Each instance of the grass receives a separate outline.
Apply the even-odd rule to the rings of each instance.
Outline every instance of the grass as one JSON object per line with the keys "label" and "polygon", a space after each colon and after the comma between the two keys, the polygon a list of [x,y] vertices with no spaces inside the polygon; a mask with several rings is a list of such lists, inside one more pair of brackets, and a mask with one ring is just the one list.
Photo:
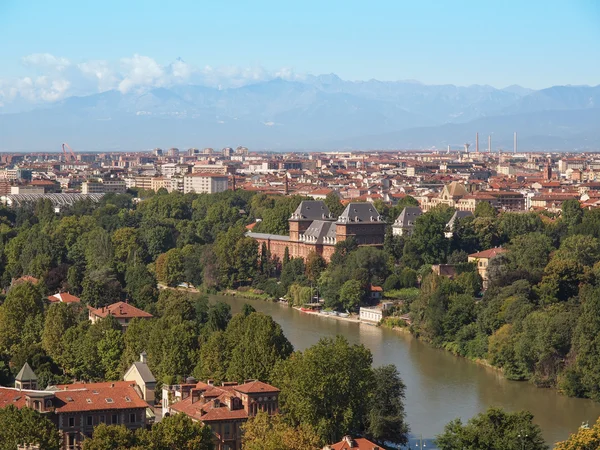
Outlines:
{"label": "grass", "polygon": [[384,297],[387,299],[393,299],[404,300],[409,302],[415,299],[419,294],[420,290],[417,288],[404,288],[402,289],[398,289],[386,291],[384,293]]}

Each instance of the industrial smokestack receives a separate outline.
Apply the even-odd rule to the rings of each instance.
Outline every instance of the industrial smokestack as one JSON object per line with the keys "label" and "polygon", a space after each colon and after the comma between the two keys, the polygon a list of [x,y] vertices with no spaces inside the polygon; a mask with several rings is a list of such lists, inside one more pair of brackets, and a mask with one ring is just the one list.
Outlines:
{"label": "industrial smokestack", "polygon": [[479,147],[478,132],[476,134],[476,145],[475,143],[476,149],[476,154],[480,153],[479,152]]}
{"label": "industrial smokestack", "polygon": [[447,152],[449,155],[450,151],[450,145],[448,145],[447,148]]}
{"label": "industrial smokestack", "polygon": [[513,152],[516,153],[517,153],[517,132],[514,132],[514,139]]}
{"label": "industrial smokestack", "polygon": [[488,137],[488,153],[491,153],[492,145],[492,138],[490,134]]}

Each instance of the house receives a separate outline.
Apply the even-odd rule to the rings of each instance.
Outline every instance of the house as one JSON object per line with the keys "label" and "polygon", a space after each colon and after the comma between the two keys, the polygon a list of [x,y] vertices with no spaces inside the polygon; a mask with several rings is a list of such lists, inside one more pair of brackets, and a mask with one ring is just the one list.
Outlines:
{"label": "house", "polygon": [[350,436],[344,436],[342,440],[335,444],[329,445],[324,447],[323,450],[348,450],[352,449],[361,450],[383,450],[380,446],[364,438],[353,438]]}
{"label": "house", "polygon": [[80,298],[77,297],[67,292],[60,292],[58,293],[47,297],[47,300],[51,303],[80,303]]}
{"label": "house", "polygon": [[271,255],[283,260],[287,247],[289,256],[293,258],[300,257],[305,258],[312,252],[319,254],[328,262],[335,251],[335,244],[350,238],[354,239],[359,246],[372,246],[382,248],[384,240],[386,223],[381,217],[375,207],[369,203],[349,203],[339,217],[333,217],[324,201],[302,201],[289,220],[289,236],[249,232],[246,235],[255,239],[261,249],[263,242]]}
{"label": "house", "polygon": [[93,323],[110,315],[114,317],[119,323],[124,331],[126,330],[129,323],[132,319],[137,318],[144,319],[153,317],[152,315],[125,302],[120,301],[106,307],[94,308],[88,305],[89,316],[89,320]]}
{"label": "house", "polygon": [[468,255],[468,262],[475,262],[477,266],[478,272],[481,277],[483,281],[483,288],[487,289],[489,280],[488,275],[488,269],[489,261],[493,258],[498,255],[506,252],[506,250],[501,247],[494,248]]}
{"label": "house", "polygon": [[451,264],[437,264],[431,266],[431,271],[439,276],[442,276],[450,279],[454,279],[457,274],[455,265]]}
{"label": "house", "polygon": [[397,218],[392,226],[393,235],[402,236],[404,235],[409,236],[411,235],[417,218],[423,214],[423,212],[420,207],[405,207]]}
{"label": "house", "polygon": [[[112,424],[121,424],[132,430],[145,427],[147,403],[140,397],[135,383],[122,381],[118,382],[84,383],[48,387],[46,390],[36,390],[36,375],[26,363],[19,373],[15,388],[0,387],[0,409],[12,405],[18,408],[28,407],[47,417],[58,429],[62,437],[61,450],[79,450],[84,439],[92,436],[94,427],[101,423]],[[24,388],[30,386],[29,390]]]}
{"label": "house", "polygon": [[214,436],[215,450],[241,450],[241,426],[251,417],[255,416],[258,411],[264,411],[270,414],[277,414],[279,410],[278,405],[279,389],[275,387],[256,380],[249,380],[245,383],[240,385],[235,382],[226,382],[219,386],[214,385],[210,379],[206,383],[202,382],[190,383],[183,385],[163,386],[162,402],[163,416],[168,414],[183,413],[189,416],[193,420],[210,426]]}
{"label": "house", "polygon": [[124,381],[134,382],[140,387],[142,398],[151,406],[153,406],[155,402],[155,396],[156,380],[147,364],[147,356],[146,352],[142,352],[140,356],[140,361],[137,361],[132,364],[123,377]]}
{"label": "house", "polygon": [[383,316],[383,311],[387,310],[392,306],[392,302],[384,302],[372,307],[359,307],[359,320],[368,323],[378,323],[382,320]]}
{"label": "house", "polygon": [[372,301],[376,301],[379,302],[383,297],[383,288],[380,286],[369,285],[369,292],[370,292],[369,296]]}
{"label": "house", "polygon": [[471,211],[465,211],[457,210],[450,219],[446,225],[445,230],[445,237],[449,239],[453,237],[456,222],[465,218],[474,216]]}

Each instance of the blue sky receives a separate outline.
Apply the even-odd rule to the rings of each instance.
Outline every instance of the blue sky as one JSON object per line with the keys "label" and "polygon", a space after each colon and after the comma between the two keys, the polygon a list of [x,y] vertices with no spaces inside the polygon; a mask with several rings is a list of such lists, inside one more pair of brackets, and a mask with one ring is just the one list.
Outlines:
{"label": "blue sky", "polygon": [[230,75],[258,80],[279,74],[335,73],[344,79],[417,80],[427,84],[489,84],[500,88],[514,83],[535,89],[560,84],[600,84],[600,2],[595,0],[548,1],[526,0],[476,1],[424,0],[348,1],[326,0],[233,1],[77,0],[0,0],[0,90],[23,82],[50,90],[55,81],[68,83],[70,94],[90,88],[81,79],[101,81],[100,91],[116,86],[130,74],[130,83],[123,87],[148,83],[168,83],[173,81],[170,64],[179,57],[186,63],[180,80],[193,81],[188,73],[218,73],[220,83]]}

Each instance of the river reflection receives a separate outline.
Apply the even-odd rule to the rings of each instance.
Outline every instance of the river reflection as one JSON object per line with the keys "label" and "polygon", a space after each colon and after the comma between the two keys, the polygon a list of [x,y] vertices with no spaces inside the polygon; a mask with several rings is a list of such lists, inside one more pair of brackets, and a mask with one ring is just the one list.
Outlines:
{"label": "river reflection", "polygon": [[272,316],[281,326],[296,350],[302,350],[314,344],[321,338],[342,334],[352,343],[362,343],[373,352],[374,365],[396,364],[407,387],[406,406],[407,417],[413,435],[431,439],[444,430],[444,425],[454,418],[459,417],[465,421],[490,406],[498,406],[511,411],[530,410],[543,431],[545,439],[551,443],[564,439],[586,420],[593,424],[600,415],[600,405],[589,400],[568,398],[548,389],[539,389],[528,383],[505,380],[499,372],[431,347],[407,334],[368,325],[341,321],[330,318],[302,313],[278,304],[232,297],[221,297],[213,296],[210,300],[220,299],[230,304],[234,313],[239,312],[244,303],[251,303],[257,310]]}

